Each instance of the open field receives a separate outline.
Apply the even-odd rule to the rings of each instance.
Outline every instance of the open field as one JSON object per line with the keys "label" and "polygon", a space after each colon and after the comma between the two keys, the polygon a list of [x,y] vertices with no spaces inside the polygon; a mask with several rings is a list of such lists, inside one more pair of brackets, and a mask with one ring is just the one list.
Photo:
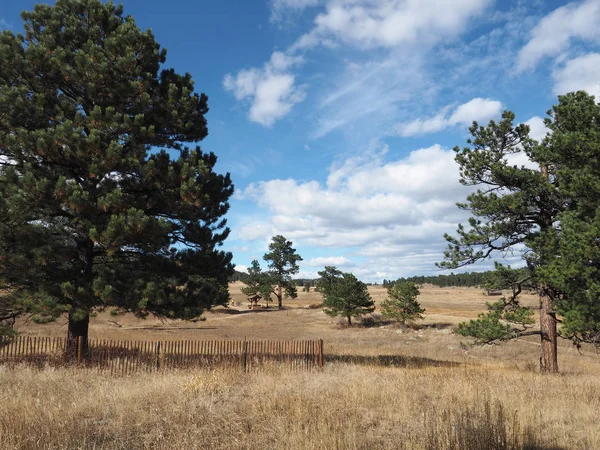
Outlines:
{"label": "open field", "polygon": [[[206,320],[197,322],[173,321],[161,321],[154,318],[138,319],[130,315],[111,316],[109,312],[102,312],[90,321],[90,338],[121,340],[235,339],[309,340],[314,339],[325,339],[325,353],[364,356],[389,355],[408,356],[455,362],[473,362],[478,364],[523,367],[536,366],[539,356],[538,337],[533,337],[497,346],[470,348],[463,346],[469,340],[452,333],[454,325],[474,317],[485,310],[485,302],[499,297],[486,297],[479,289],[467,288],[423,288],[419,300],[426,310],[424,328],[420,330],[404,330],[392,325],[371,328],[359,327],[346,328],[338,325],[339,320],[328,316],[319,309],[308,309],[309,305],[319,304],[322,300],[320,293],[299,292],[298,298],[284,301],[285,309],[280,311],[275,308],[258,311],[249,311],[245,297],[240,291],[241,283],[233,283],[230,287],[233,306],[227,309],[219,308],[205,315]],[[580,354],[569,342],[560,342],[559,362],[562,370],[588,371],[594,373],[600,372],[600,358],[592,348],[584,348]],[[19,328],[24,334],[34,336],[66,336],[66,318],[53,323],[44,325],[20,324]],[[387,290],[380,286],[369,286],[370,293],[377,303],[385,299]],[[537,303],[534,295],[524,295],[523,302],[534,307]]]}
{"label": "open field", "polygon": [[[90,337],[108,339],[156,340],[181,339],[324,339],[327,362],[323,371],[293,372],[283,367],[268,367],[259,373],[243,374],[238,370],[225,368],[212,371],[176,371],[120,377],[104,377],[93,371],[68,369],[0,369],[0,449],[205,449],[280,449],[367,449],[390,448],[423,449],[600,449],[600,356],[591,348],[584,348],[581,354],[567,342],[561,342],[559,352],[560,376],[540,375],[537,371],[539,347],[536,337],[496,346],[469,348],[466,339],[452,333],[455,325],[484,311],[487,298],[477,289],[423,288],[419,300],[427,310],[423,328],[406,330],[393,325],[345,328],[319,310],[307,307],[321,302],[320,294],[299,292],[299,298],[285,302],[286,310],[250,311],[237,283],[231,286],[233,306],[206,314],[206,320],[196,322],[139,320],[129,315],[112,316],[106,311],[91,320]],[[19,324],[20,331],[31,336],[64,336],[67,327],[64,320],[49,325]],[[385,298],[385,288],[374,286],[369,290],[378,303]],[[537,298],[525,295],[524,302],[535,307]]]}

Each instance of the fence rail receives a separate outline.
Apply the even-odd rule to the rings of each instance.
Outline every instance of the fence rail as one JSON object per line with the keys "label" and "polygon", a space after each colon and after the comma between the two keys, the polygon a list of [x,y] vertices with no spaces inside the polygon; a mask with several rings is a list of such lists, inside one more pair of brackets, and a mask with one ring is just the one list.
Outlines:
{"label": "fence rail", "polygon": [[83,338],[74,341],[63,338],[54,338],[17,336],[0,338],[0,363],[12,365],[22,363],[33,364],[38,366],[51,365],[55,366],[73,364],[86,367],[91,367],[114,374],[126,374],[144,371],[153,371],[176,368],[198,368],[219,365],[239,366],[245,372],[259,368],[266,362],[289,365],[297,369],[308,369],[316,367],[323,367],[323,340],[283,341],[245,340],[203,340],[153,341],[105,340],[89,339],[86,347]]}

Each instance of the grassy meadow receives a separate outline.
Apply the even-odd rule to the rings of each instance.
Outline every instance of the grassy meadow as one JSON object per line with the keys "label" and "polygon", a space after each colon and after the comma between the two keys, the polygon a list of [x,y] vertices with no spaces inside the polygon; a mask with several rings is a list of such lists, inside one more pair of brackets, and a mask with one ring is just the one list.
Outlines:
{"label": "grassy meadow", "polygon": [[[196,322],[140,320],[128,315],[113,316],[106,311],[91,320],[90,338],[146,340],[191,339],[325,339],[326,365],[323,371],[301,372],[271,365],[258,372],[247,374],[233,368],[199,371],[178,371],[107,378],[90,370],[62,369],[0,368],[0,449],[279,449],[393,449],[600,449],[600,356],[589,346],[579,352],[563,341],[559,353],[560,375],[542,375],[537,372],[539,345],[535,337],[497,346],[470,348],[467,340],[453,333],[455,325],[484,311],[487,298],[477,289],[423,287],[419,300],[427,311],[422,326],[406,329],[393,325],[356,326],[348,328],[313,307],[321,302],[320,294],[299,292],[299,298],[287,301],[285,310],[249,311],[239,283],[231,284],[232,306],[206,313],[206,320]],[[63,336],[66,332],[66,320],[46,325],[19,323],[19,331],[32,336]],[[368,288],[377,303],[387,295],[382,287],[375,286]],[[536,306],[536,297],[525,295],[524,302]]]}

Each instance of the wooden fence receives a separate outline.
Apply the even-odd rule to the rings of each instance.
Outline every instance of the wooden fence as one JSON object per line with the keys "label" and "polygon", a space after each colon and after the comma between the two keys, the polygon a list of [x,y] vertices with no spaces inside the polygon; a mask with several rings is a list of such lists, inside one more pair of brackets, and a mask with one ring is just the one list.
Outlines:
{"label": "wooden fence", "polygon": [[202,341],[121,341],[89,339],[85,348],[83,339],[74,342],[64,338],[53,338],[18,336],[0,338],[0,363],[12,365],[21,363],[56,366],[73,364],[83,367],[90,367],[113,374],[126,374],[144,371],[153,371],[177,368],[198,368],[219,365],[239,366],[244,372],[259,368],[266,363],[286,364],[297,369],[308,369],[316,367],[323,368],[323,340],[297,341],[216,340]]}

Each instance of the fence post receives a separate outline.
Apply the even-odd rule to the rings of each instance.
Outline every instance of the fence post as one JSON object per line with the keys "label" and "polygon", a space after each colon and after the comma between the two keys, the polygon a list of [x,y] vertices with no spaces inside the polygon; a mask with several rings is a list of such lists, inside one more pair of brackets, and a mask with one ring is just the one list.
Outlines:
{"label": "fence post", "polygon": [[161,345],[160,341],[156,343],[156,366],[157,372],[160,368],[160,349]]}
{"label": "fence post", "polygon": [[244,338],[243,347],[242,361],[242,365],[243,373],[246,373],[247,371],[247,362],[248,344],[246,338]]}
{"label": "fence post", "polygon": [[318,352],[318,360],[319,368],[323,368],[323,339],[319,339]]}
{"label": "fence post", "polygon": [[83,336],[78,336],[77,339],[77,363],[80,364],[81,364],[82,360],[83,346]]}

